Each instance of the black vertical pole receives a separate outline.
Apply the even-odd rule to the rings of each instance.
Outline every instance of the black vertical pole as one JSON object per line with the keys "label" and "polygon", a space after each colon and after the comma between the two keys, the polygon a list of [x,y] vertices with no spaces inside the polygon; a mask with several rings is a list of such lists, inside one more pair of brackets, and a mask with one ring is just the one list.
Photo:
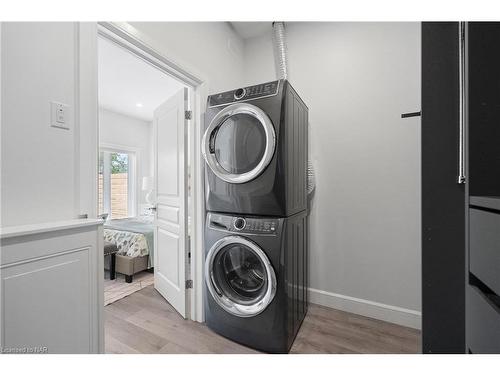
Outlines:
{"label": "black vertical pole", "polygon": [[423,22],[422,27],[422,277],[422,353],[465,353],[465,269],[466,224],[465,186],[457,183],[459,159],[459,22]]}

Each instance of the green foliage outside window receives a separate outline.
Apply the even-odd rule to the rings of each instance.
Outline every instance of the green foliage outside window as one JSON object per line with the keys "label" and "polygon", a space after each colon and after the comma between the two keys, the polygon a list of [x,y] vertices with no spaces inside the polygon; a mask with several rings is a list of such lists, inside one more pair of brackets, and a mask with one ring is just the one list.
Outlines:
{"label": "green foliage outside window", "polygon": [[126,154],[116,153],[112,153],[110,154],[111,158],[111,172],[112,174],[123,173],[127,173],[128,171],[128,155]]}

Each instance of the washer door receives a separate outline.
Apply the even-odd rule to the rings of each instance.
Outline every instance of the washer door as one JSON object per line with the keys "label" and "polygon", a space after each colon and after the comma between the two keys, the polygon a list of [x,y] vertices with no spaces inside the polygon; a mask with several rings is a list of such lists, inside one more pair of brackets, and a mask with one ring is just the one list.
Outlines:
{"label": "washer door", "polygon": [[259,314],[270,304],[276,294],[276,277],[270,261],[260,247],[253,242],[239,236],[228,236],[217,241],[210,250],[207,256],[205,264],[205,280],[210,293],[219,306],[233,315],[241,317],[251,317]]}
{"label": "washer door", "polygon": [[214,117],[204,135],[202,142],[202,152],[207,163],[216,176],[229,183],[242,183],[250,181],[260,175],[268,165],[273,156],[275,148],[275,132],[271,120],[262,110],[255,106],[247,103],[238,103],[226,107]]}

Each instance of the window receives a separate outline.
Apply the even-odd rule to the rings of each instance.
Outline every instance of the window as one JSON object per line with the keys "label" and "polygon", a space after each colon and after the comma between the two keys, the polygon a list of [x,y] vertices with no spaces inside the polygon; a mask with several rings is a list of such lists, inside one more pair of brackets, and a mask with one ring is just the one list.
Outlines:
{"label": "window", "polygon": [[111,150],[101,149],[99,159],[99,187],[98,208],[99,214],[108,213],[110,218],[117,219],[135,216],[135,194],[133,174],[134,166],[134,154],[126,151]]}

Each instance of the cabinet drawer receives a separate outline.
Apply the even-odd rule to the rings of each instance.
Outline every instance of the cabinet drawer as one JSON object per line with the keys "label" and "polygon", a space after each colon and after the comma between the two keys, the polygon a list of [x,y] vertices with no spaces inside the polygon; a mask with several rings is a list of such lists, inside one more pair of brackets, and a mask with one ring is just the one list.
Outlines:
{"label": "cabinet drawer", "polygon": [[468,340],[468,346],[472,353],[500,353],[500,309],[495,306],[474,286],[468,286],[468,299],[467,304],[468,308],[467,315],[468,328],[467,332]]}
{"label": "cabinet drawer", "polygon": [[474,209],[470,209],[470,250],[469,267],[471,272],[498,295],[500,295],[500,214]]}

